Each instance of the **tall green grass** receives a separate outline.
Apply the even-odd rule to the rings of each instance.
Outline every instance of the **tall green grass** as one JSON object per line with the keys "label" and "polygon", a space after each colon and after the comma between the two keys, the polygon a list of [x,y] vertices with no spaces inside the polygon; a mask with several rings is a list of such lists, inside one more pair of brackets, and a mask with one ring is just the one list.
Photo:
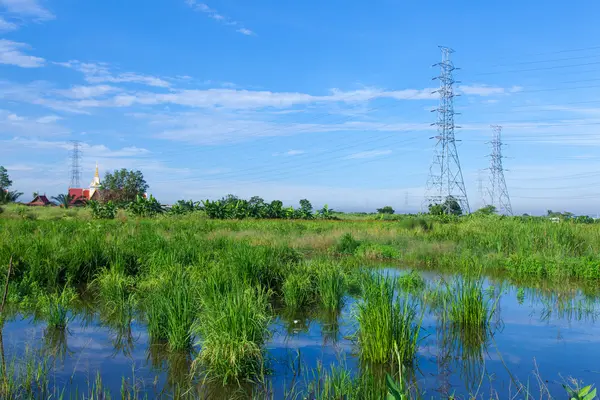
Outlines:
{"label": "tall green grass", "polygon": [[198,309],[197,299],[194,295],[194,285],[186,268],[175,266],[164,272],[163,276],[152,283],[150,291],[145,299],[145,305],[147,313],[149,334],[155,339],[166,340],[171,350],[183,350],[191,348],[192,326],[197,315]]}
{"label": "tall green grass", "polygon": [[66,286],[58,293],[53,293],[40,297],[39,301],[40,303],[40,307],[49,327],[57,329],[62,329],[66,328],[69,321],[72,317],[70,314],[70,309],[77,296],[73,289],[67,286]]}
{"label": "tall green grass", "polygon": [[268,296],[266,289],[258,287],[250,287],[238,282],[233,282],[228,290],[220,291],[218,283],[209,282],[201,297],[202,309],[194,329],[199,339],[200,351],[194,363],[197,370],[202,372],[210,379],[220,379],[224,384],[231,381],[239,382],[243,380],[250,380],[262,375],[264,364],[264,344],[269,334],[268,327],[270,322]]}
{"label": "tall green grass", "polygon": [[347,277],[339,264],[328,262],[315,263],[317,293],[318,293],[322,306],[328,310],[338,310],[342,305],[344,296],[347,290]]}
{"label": "tall green grass", "polygon": [[306,306],[314,302],[315,292],[315,280],[312,271],[306,266],[290,272],[290,274],[285,279],[282,286],[283,298],[285,305],[291,309],[296,310]]}
{"label": "tall green grass", "polygon": [[362,301],[358,302],[357,318],[359,325],[357,337],[361,358],[365,361],[377,363],[386,363],[394,360],[394,349],[397,349],[398,359],[405,364],[412,365],[417,353],[422,317],[417,316],[417,308],[408,297],[395,297],[395,281],[387,277],[376,275],[366,282]]}

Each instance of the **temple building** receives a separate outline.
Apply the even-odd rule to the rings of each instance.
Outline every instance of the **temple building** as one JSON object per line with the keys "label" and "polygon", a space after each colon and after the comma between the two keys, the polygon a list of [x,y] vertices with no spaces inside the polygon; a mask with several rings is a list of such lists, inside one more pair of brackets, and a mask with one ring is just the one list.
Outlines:
{"label": "temple building", "polygon": [[95,194],[99,192],[101,188],[101,184],[99,174],[98,164],[96,163],[95,175],[88,188],[69,188],[68,193],[73,199],[70,204],[75,204],[84,203],[89,200],[93,199]]}

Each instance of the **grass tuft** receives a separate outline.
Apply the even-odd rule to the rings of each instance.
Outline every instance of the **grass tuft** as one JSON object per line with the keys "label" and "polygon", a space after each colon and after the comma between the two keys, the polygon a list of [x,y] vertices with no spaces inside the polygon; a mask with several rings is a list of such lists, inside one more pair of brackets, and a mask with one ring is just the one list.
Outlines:
{"label": "grass tuft", "polygon": [[241,283],[233,283],[229,290],[224,293],[213,289],[219,286],[210,284],[209,289],[203,291],[202,300],[202,310],[194,330],[200,339],[200,351],[194,363],[195,368],[201,367],[207,378],[212,379],[221,379],[224,385],[231,381],[251,380],[262,374],[264,361],[264,350],[263,346],[268,335],[268,326],[270,322],[268,299],[269,295],[265,289],[245,286]]}
{"label": "grass tuft", "polygon": [[359,325],[357,336],[361,358],[366,361],[377,363],[385,363],[395,360],[394,352],[397,348],[397,359],[402,363],[408,365],[413,363],[417,352],[421,321],[417,317],[416,307],[407,297],[395,299],[394,291],[395,280],[377,275],[367,281],[364,289],[363,300],[358,303],[358,313],[357,317]]}

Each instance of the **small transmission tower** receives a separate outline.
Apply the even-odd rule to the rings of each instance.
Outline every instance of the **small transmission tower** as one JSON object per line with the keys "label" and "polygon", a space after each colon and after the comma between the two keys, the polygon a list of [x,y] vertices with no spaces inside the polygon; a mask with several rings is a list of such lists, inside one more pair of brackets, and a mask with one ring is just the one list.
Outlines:
{"label": "small transmission tower", "polygon": [[502,149],[503,144],[501,138],[502,127],[498,125],[492,125],[491,127],[493,131],[493,138],[490,143],[492,146],[492,150],[490,164],[490,179],[491,189],[488,189],[488,193],[490,198],[490,204],[496,207],[499,213],[513,215],[510,199],[505,181],[504,175]]}
{"label": "small transmission tower", "polygon": [[70,184],[69,188],[81,188],[80,181],[81,173],[80,166],[81,154],[80,141],[74,140],[70,142],[73,146],[71,154],[71,167]]}
{"label": "small transmission tower", "polygon": [[454,84],[458,82],[453,79],[453,72],[455,68],[449,56],[455,51],[449,48],[440,46],[442,54],[442,62],[434,65],[440,67],[441,71],[440,76],[436,77],[440,83],[440,88],[432,93],[439,93],[440,99],[438,108],[431,111],[437,111],[437,121],[433,125],[437,126],[437,135],[431,138],[437,140],[426,188],[427,193],[425,201],[429,204],[446,204],[447,208],[446,213],[450,213],[451,203],[444,201],[451,198],[457,201],[464,213],[469,213],[470,209],[456,146],[454,116],[454,97],[458,95],[454,94]]}

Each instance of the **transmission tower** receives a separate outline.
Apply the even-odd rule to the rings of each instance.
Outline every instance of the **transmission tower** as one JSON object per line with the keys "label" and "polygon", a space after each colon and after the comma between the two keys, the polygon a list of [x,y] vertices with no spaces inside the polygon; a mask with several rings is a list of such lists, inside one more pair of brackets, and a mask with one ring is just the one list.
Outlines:
{"label": "transmission tower", "polygon": [[72,146],[71,159],[71,163],[70,188],[81,188],[80,181],[81,173],[80,166],[81,154],[80,141],[75,140],[71,141]]}
{"label": "transmission tower", "polygon": [[504,158],[502,155],[502,148],[503,144],[501,140],[501,135],[502,127],[497,125],[492,125],[491,127],[493,131],[493,138],[490,143],[492,146],[492,152],[490,155],[490,189],[488,189],[490,204],[496,207],[499,213],[513,215],[510,199],[505,181],[502,160]]}
{"label": "transmission tower", "polygon": [[483,182],[483,174],[481,168],[478,172],[477,181],[478,179],[478,192],[480,197],[481,207],[485,207],[486,203],[485,192],[484,193]]}
{"label": "transmission tower", "polygon": [[469,213],[470,209],[456,146],[454,116],[454,96],[454,84],[459,82],[454,80],[453,75],[455,68],[449,56],[455,51],[449,48],[440,46],[442,54],[442,62],[434,65],[440,67],[441,71],[440,76],[433,79],[439,79],[440,87],[433,93],[438,93],[440,98],[438,108],[431,111],[437,111],[437,121],[433,125],[437,125],[437,135],[431,138],[437,140],[426,188],[427,193],[425,201],[429,204],[446,204],[447,208],[446,212],[450,213],[451,203],[444,201],[449,198],[455,199],[459,204],[463,212]]}

